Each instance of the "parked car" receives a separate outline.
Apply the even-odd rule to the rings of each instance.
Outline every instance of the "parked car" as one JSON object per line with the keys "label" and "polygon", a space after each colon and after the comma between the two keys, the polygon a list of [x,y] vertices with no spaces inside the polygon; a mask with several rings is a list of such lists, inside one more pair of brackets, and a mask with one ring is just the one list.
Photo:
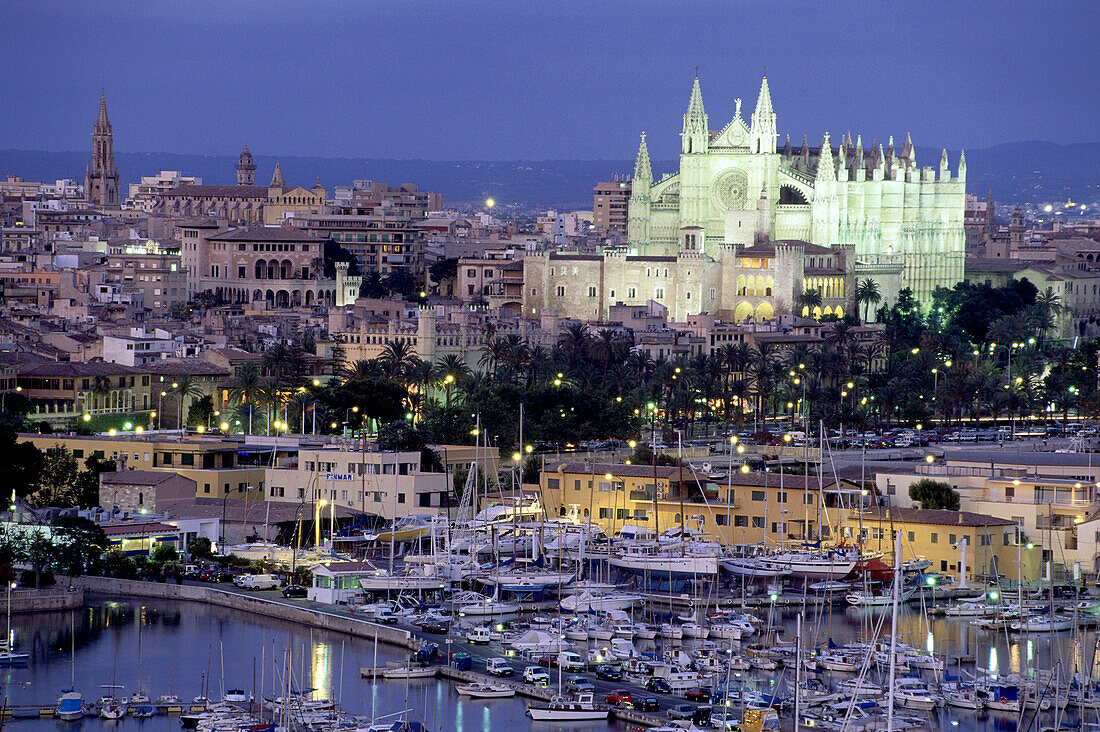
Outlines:
{"label": "parked car", "polygon": [[440,621],[429,621],[421,624],[420,627],[423,633],[444,635],[448,633],[449,627],[448,623]]}
{"label": "parked car", "polygon": [[607,681],[622,681],[622,673],[620,669],[612,665],[604,664],[597,667],[595,671],[595,675],[599,679]]}
{"label": "parked car", "polygon": [[535,686],[548,688],[550,683],[550,678],[548,673],[542,668],[538,666],[529,666],[524,669],[523,675],[524,681]]}
{"label": "parked car", "polygon": [[666,711],[666,715],[669,719],[680,720],[685,720],[690,719],[694,716],[696,709],[695,705],[687,704],[678,704],[671,707]]}
{"label": "parked car", "polygon": [[571,693],[590,692],[594,692],[594,687],[590,681],[584,676],[575,675],[568,678],[566,682],[566,687]]}
{"label": "parked car", "polygon": [[631,692],[625,689],[616,689],[606,694],[605,699],[605,703],[612,706],[623,706],[632,705],[633,700]]}
{"label": "parked car", "polygon": [[643,697],[633,704],[636,709],[643,712],[655,712],[659,711],[660,707],[659,701],[654,697]]}
{"label": "parked car", "polygon": [[557,665],[566,671],[584,670],[587,666],[585,659],[580,655],[574,652],[567,651],[563,651],[558,654],[556,661]]}
{"label": "parked car", "polygon": [[493,657],[486,660],[486,672],[491,675],[498,676],[513,676],[514,670],[505,658],[499,657]]}
{"label": "parked car", "polygon": [[306,598],[308,595],[308,589],[302,585],[292,584],[287,586],[281,591],[284,598]]}
{"label": "parked car", "polygon": [[686,698],[692,701],[708,701],[711,696],[711,692],[707,689],[699,687],[701,688],[695,688],[688,690],[685,694]]}
{"label": "parked car", "polygon": [[645,688],[649,691],[657,693],[672,693],[672,689],[669,683],[664,679],[657,677],[652,677],[645,683]]}

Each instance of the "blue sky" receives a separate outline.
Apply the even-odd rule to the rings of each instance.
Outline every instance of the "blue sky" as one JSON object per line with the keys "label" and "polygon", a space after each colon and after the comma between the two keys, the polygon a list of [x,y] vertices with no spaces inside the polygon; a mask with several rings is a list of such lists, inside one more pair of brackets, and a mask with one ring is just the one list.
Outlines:
{"label": "blue sky", "polygon": [[911,131],[916,144],[972,148],[1022,140],[1099,141],[1098,44],[1100,2],[923,1],[917,2],[793,2],[785,0],[524,2],[445,0],[264,2],[191,0],[187,2],[8,2],[0,6],[0,88],[5,108],[0,118],[0,148],[74,150],[87,148],[100,88],[106,89],[118,150],[235,154],[246,141],[255,154],[438,159],[620,159],[634,156],[639,132],[646,130],[653,158],[666,160],[678,153],[678,132],[696,66],[712,128],[720,128],[732,115],[736,96],[742,98],[748,118],[766,67],[782,134],[817,141],[824,131],[862,133],[865,141]]}

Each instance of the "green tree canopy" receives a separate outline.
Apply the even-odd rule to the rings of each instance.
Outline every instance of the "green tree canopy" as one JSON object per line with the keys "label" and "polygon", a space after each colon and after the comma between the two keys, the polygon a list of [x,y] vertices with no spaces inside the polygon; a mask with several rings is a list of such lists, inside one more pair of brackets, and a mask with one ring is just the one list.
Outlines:
{"label": "green tree canopy", "polygon": [[944,509],[958,512],[960,505],[960,498],[958,494],[948,483],[925,478],[914,483],[910,486],[909,493],[910,498],[919,503],[922,509]]}

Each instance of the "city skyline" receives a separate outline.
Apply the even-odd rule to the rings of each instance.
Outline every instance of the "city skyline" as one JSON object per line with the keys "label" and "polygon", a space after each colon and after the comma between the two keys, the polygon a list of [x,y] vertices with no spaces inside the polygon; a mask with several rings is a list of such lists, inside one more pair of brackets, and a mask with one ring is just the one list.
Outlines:
{"label": "city skyline", "polygon": [[[649,131],[655,158],[670,158],[697,64],[706,106],[716,120],[731,118],[737,97],[749,104],[766,69],[778,114],[780,141],[851,133],[882,139],[911,132],[917,146],[982,147],[1028,139],[1068,143],[1094,140],[1095,81],[1071,70],[1087,67],[1089,18],[1097,15],[1096,6],[1065,2],[1057,12],[1037,12],[1029,5],[975,3],[953,10],[952,27],[938,29],[946,4],[908,6],[889,16],[871,14],[877,6],[858,4],[824,10],[801,3],[738,5],[735,14],[719,5],[701,4],[689,21],[681,8],[647,4],[624,11],[620,6],[559,4],[554,15],[524,6],[483,7],[454,2],[427,15],[376,5],[352,8],[327,3],[305,9],[284,5],[267,17],[247,3],[227,7],[199,4],[187,15],[157,6],[80,4],[59,17],[32,5],[7,6],[3,35],[8,52],[41,73],[7,76],[1,84],[9,97],[32,100],[12,108],[0,126],[8,149],[81,150],[101,88],[107,93],[120,151],[232,154],[244,143],[270,154],[329,155],[455,160],[630,158],[640,132]],[[37,43],[48,23],[54,45]],[[73,56],[93,61],[74,66]],[[55,53],[61,43],[72,53]]]}

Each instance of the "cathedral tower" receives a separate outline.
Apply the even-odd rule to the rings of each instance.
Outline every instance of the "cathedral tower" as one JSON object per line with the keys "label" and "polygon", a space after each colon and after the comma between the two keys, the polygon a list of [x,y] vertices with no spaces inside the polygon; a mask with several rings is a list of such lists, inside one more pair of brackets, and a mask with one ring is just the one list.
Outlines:
{"label": "cathedral tower", "polygon": [[256,167],[254,163],[252,155],[249,150],[247,145],[245,145],[240,155],[238,165],[236,166],[237,176],[237,185],[255,185],[255,175]]}
{"label": "cathedral tower", "polygon": [[114,162],[113,149],[113,132],[108,118],[104,91],[101,95],[98,118],[93,128],[93,153],[90,163],[86,168],[85,187],[85,197],[90,204],[103,207],[115,207],[119,205],[120,176]]}
{"label": "cathedral tower", "polygon": [[762,80],[757,103],[751,118],[751,152],[759,154],[772,154],[776,153],[777,133],[777,119],[772,104],[768,82],[766,76]]}

